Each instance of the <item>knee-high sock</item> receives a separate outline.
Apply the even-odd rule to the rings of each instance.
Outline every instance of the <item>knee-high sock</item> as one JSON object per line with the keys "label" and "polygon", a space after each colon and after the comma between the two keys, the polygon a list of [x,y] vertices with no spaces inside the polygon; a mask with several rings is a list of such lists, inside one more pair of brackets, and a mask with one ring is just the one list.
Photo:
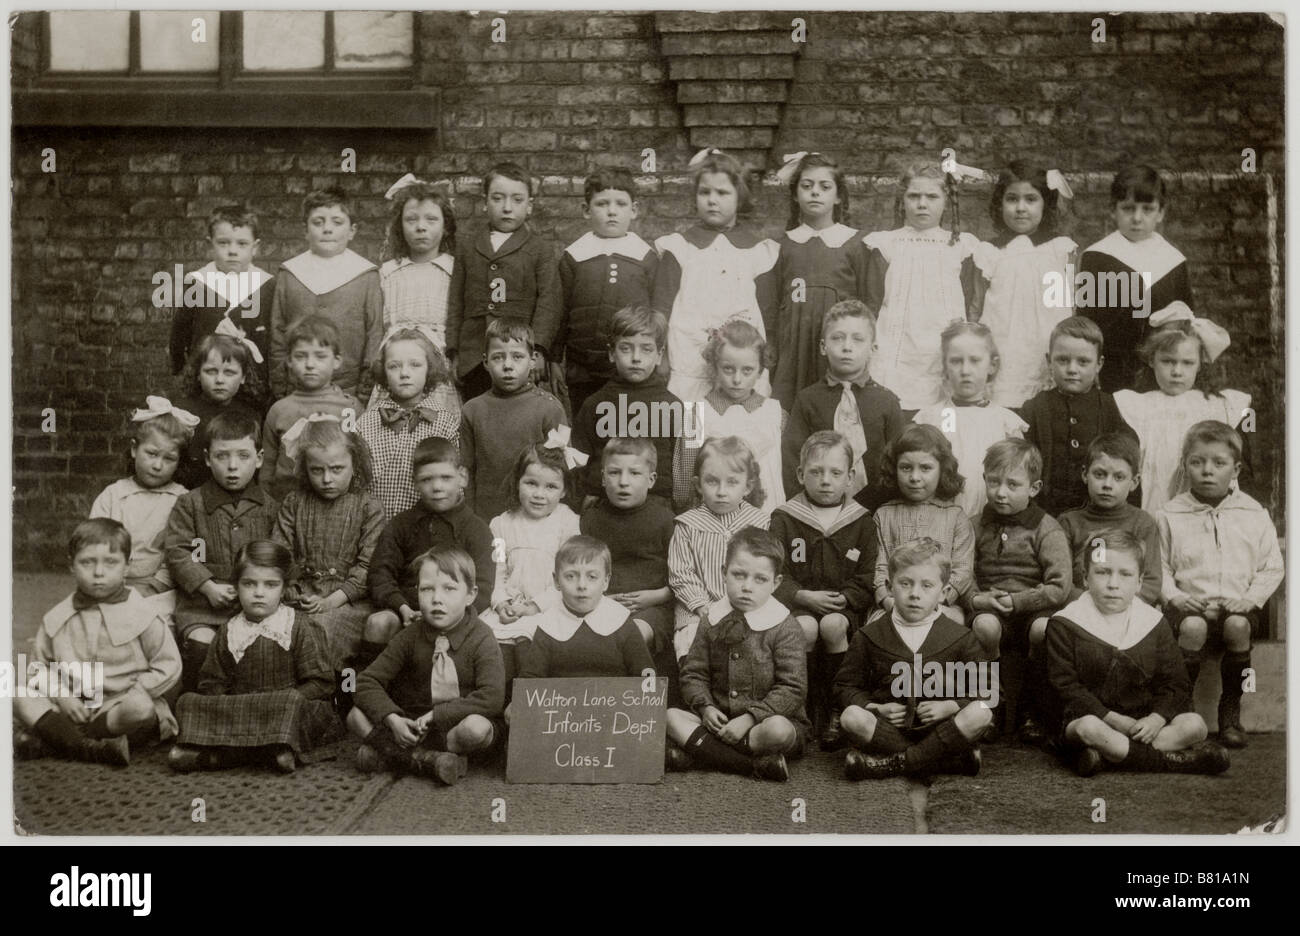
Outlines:
{"label": "knee-high sock", "polygon": [[1120,769],[1137,772],[1165,772],[1167,765],[1163,754],[1149,744],[1130,739],[1128,752],[1124,760],[1116,765]]}
{"label": "knee-high sock", "polygon": [[748,776],[753,772],[753,761],[751,757],[722,741],[710,733],[702,724],[687,740],[683,746],[685,751],[697,761],[723,771]]}
{"label": "knee-high sock", "polygon": [[358,674],[370,665],[382,652],[387,644],[363,640],[358,643],[357,649],[347,663]]}
{"label": "knee-high sock", "polygon": [[381,724],[371,731],[363,743],[375,750],[388,768],[396,772],[410,772],[414,769],[411,758],[414,749],[407,749],[399,745],[386,725]]}
{"label": "knee-high sock", "polygon": [[835,701],[833,689],[835,678],[839,671],[846,653],[825,653],[825,663],[823,673],[823,690],[828,712],[839,713],[839,707]]}
{"label": "knee-high sock", "polygon": [[1239,700],[1243,693],[1242,684],[1245,670],[1251,666],[1251,650],[1241,651],[1225,651],[1220,664],[1220,668],[1222,683],[1221,698],[1226,701],[1233,700]]}
{"label": "knee-high sock", "polygon": [[1182,647],[1182,655],[1187,671],[1193,696],[1201,668],[1203,653],[1202,649],[1190,650]]}
{"label": "knee-high sock", "polygon": [[1047,694],[1050,690],[1047,675],[1045,654],[1030,654],[1026,662],[1024,686],[1020,701],[1020,710],[1028,717],[1032,717],[1038,722],[1042,722],[1046,710]]}
{"label": "knee-high sock", "polygon": [[201,669],[208,653],[209,644],[188,638],[184,643],[181,651],[182,663],[182,684],[185,691],[190,692],[197,691]]}
{"label": "knee-high sock", "polygon": [[1024,687],[1026,660],[1016,647],[1004,647],[999,660],[999,677],[1001,696],[999,708],[1003,714],[1003,727],[1008,731],[1014,731],[1020,718],[1021,708],[1021,698]]}
{"label": "knee-high sock", "polygon": [[57,752],[69,757],[76,757],[85,745],[86,739],[81,730],[61,711],[50,711],[43,715],[32,727],[32,732]]}
{"label": "knee-high sock", "polygon": [[905,752],[905,763],[904,772],[911,776],[932,774],[946,760],[970,748],[972,743],[963,736],[951,719],[947,719],[939,724],[923,739],[907,748]]}

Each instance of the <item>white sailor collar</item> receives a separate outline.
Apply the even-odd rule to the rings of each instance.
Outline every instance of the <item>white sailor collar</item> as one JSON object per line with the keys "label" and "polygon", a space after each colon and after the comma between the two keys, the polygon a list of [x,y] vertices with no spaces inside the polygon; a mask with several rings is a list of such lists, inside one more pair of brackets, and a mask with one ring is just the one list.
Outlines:
{"label": "white sailor collar", "polygon": [[631,232],[616,238],[601,238],[593,232],[588,232],[566,247],[564,252],[580,263],[602,256],[621,256],[640,262],[654,249],[635,233]]}
{"label": "white sailor collar", "polygon": [[[105,628],[113,645],[121,646],[137,638],[159,617],[164,614],[168,603],[174,603],[174,596],[169,593],[144,597],[133,589],[128,588],[128,599],[117,603],[100,603],[96,605],[103,619]],[[43,616],[43,626],[47,635],[52,638],[74,617],[82,613],[73,606],[71,594]]]}
{"label": "white sailor collar", "polygon": [[1154,233],[1144,241],[1136,242],[1130,240],[1118,231],[1114,231],[1090,247],[1088,251],[1095,251],[1114,257],[1132,270],[1151,274],[1152,283],[1158,281],[1180,264],[1186,261],[1185,256],[1159,233]]}
{"label": "white sailor collar", "polygon": [[846,498],[839,513],[828,527],[822,525],[822,517],[807,499],[806,492],[801,492],[777,508],[795,519],[821,531],[823,535],[828,537],[864,516],[870,513],[851,497]]}
{"label": "white sailor collar", "polygon": [[536,628],[543,631],[557,641],[564,642],[572,638],[584,621],[591,630],[600,636],[611,636],[627,622],[629,615],[627,608],[605,595],[593,611],[582,617],[576,616],[564,606],[562,602],[551,609],[536,616]]}
{"label": "white sailor collar", "polygon": [[1058,616],[1073,623],[1099,640],[1120,650],[1127,650],[1145,638],[1163,619],[1160,611],[1135,596],[1130,606],[1126,625],[1122,633],[1116,634],[1112,625],[1097,607],[1090,594],[1086,592],[1059,612]]}
{"label": "white sailor collar", "polygon": [[238,273],[224,273],[218,270],[215,262],[211,261],[202,267],[185,275],[185,280],[202,282],[204,286],[214,292],[226,303],[228,308],[242,304],[244,300],[258,291],[272,276],[260,267],[253,266],[250,270]]}
{"label": "white sailor collar", "polygon": [[[784,621],[790,614],[789,609],[775,598],[771,598],[760,608],[742,614],[747,624],[753,631],[762,632],[771,629]],[[708,618],[711,626],[715,626],[733,611],[731,603],[725,597],[709,605]]]}
{"label": "white sailor collar", "polygon": [[366,272],[376,269],[374,264],[350,249],[346,249],[340,254],[330,258],[321,257],[309,251],[293,257],[281,264],[281,268],[287,270],[315,295],[324,295],[350,282]]}
{"label": "white sailor collar", "polygon": [[787,237],[795,243],[802,244],[813,238],[818,238],[829,247],[838,248],[858,234],[857,230],[837,222],[826,228],[819,231],[806,224],[801,224],[795,228],[785,232]]}
{"label": "white sailor collar", "polygon": [[[430,264],[437,267],[449,276],[453,275],[454,267],[454,255],[448,252],[444,252],[429,260],[421,262]],[[419,265],[408,256],[394,259],[388,262],[393,265],[386,271],[391,274],[408,267]]]}

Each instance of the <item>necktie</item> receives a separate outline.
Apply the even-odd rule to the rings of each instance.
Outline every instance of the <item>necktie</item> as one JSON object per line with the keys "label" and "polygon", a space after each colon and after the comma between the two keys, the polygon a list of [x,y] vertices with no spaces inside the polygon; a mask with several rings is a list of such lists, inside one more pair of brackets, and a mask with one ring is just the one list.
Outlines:
{"label": "necktie", "polygon": [[434,705],[455,699],[460,697],[458,680],[455,666],[449,654],[450,644],[447,636],[439,635],[435,641],[430,687],[431,701]]}
{"label": "necktie", "polygon": [[859,410],[851,381],[843,381],[841,398],[834,414],[834,430],[846,438],[853,450],[856,471],[848,493],[852,497],[867,485],[864,458],[867,452],[867,444]]}
{"label": "necktie", "polygon": [[735,644],[743,642],[747,626],[743,613],[734,610],[718,623],[720,640],[727,644]]}

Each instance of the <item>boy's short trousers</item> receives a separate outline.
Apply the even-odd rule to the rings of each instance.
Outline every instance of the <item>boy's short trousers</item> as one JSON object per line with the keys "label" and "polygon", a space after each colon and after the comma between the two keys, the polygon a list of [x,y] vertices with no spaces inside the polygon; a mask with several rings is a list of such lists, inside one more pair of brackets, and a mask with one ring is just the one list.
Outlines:
{"label": "boy's short trousers", "polygon": [[[447,751],[447,732],[436,725],[431,724],[424,738],[417,746],[427,749],[441,751]],[[502,717],[498,716],[481,716],[487,718],[494,731],[492,743],[489,747],[475,752],[469,756],[481,756],[490,752],[499,745],[506,736],[506,726]],[[402,712],[405,717],[414,719],[420,716]]]}
{"label": "boy's short trousers", "polygon": [[898,728],[880,716],[876,716],[876,727],[871,740],[865,747],[866,753],[884,755],[899,753],[922,740],[931,732],[938,723],[931,725],[920,725],[909,728]]}
{"label": "boy's short trousers", "polygon": [[[788,751],[784,752],[784,756],[790,759],[797,759],[802,757],[806,750],[808,739],[808,731],[801,721],[794,719],[787,719],[794,728],[796,737],[794,746]],[[749,734],[735,746],[753,757],[753,752],[749,744]]]}
{"label": "boy's short trousers", "polygon": [[[1176,636],[1180,633],[1182,621],[1188,617],[1201,617],[1206,619],[1207,625],[1206,647],[1221,647],[1223,643],[1223,622],[1230,614],[1221,610],[1216,618],[1212,620],[1201,614],[1194,612],[1181,613],[1171,605],[1167,605],[1165,611],[1166,618],[1172,625]],[[1265,622],[1263,609],[1258,608],[1240,615],[1248,620],[1252,636],[1263,632]]]}

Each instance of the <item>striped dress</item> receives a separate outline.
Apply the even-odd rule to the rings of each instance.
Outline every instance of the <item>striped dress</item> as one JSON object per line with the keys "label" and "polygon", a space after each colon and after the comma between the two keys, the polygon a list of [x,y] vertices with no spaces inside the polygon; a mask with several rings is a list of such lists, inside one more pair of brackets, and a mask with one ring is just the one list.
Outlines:
{"label": "striped dress", "polygon": [[288,651],[266,636],[258,636],[236,663],[228,645],[228,623],[223,625],[211,645],[199,676],[199,692],[182,695],[177,707],[181,744],[249,748],[288,744],[302,760],[310,761],[309,751],[342,735],[341,727],[330,701],[335,686],[323,629],[300,612],[296,612]]}
{"label": "striped dress", "polygon": [[769,528],[769,514],[743,501],[735,511],[723,516],[715,515],[702,505],[675,517],[676,526],[669,547],[668,557],[669,583],[675,597],[674,650],[678,659],[684,657],[692,644],[698,625],[698,612],[725,596],[723,567],[728,542],[737,531],[750,525],[765,529]]}

